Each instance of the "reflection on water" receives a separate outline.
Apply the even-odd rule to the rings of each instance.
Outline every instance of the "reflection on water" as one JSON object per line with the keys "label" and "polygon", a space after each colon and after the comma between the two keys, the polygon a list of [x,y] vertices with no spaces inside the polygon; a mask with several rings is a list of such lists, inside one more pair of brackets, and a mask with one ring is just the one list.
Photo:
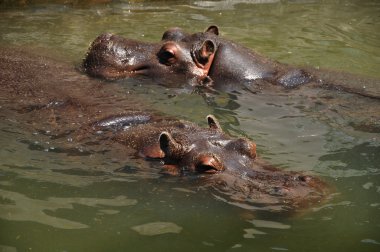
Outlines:
{"label": "reflection on water", "polygon": [[88,225],[78,222],[71,221],[66,219],[59,218],[46,213],[50,211],[55,211],[59,209],[73,209],[75,204],[83,205],[98,208],[98,213],[111,214],[115,214],[119,212],[106,209],[100,209],[103,207],[107,207],[128,206],[137,204],[137,201],[133,199],[128,199],[124,196],[119,196],[112,199],[90,198],[61,198],[51,197],[46,200],[41,200],[29,198],[19,193],[4,190],[0,190],[1,203],[0,204],[0,218],[16,221],[31,221],[51,226],[56,228],[67,229],[75,229],[88,228]]}
{"label": "reflection on water", "polygon": [[[161,112],[200,123],[204,122],[205,115],[212,113],[219,118],[224,129],[233,135],[245,135],[257,142],[259,156],[286,170],[305,171],[322,176],[337,189],[331,201],[292,218],[284,219],[264,209],[259,210],[251,205],[224,200],[224,195],[198,187],[191,177],[187,180],[161,177],[149,162],[125,157],[122,151],[107,145],[108,152],[91,152],[92,146],[84,146],[91,151],[76,155],[69,155],[80,149],[63,147],[58,139],[50,139],[48,134],[25,132],[20,121],[10,120],[0,106],[0,251],[124,251],[132,248],[137,251],[151,251],[152,246],[159,251],[179,250],[184,251],[269,251],[278,250],[301,251],[378,251],[380,242],[378,221],[380,217],[379,138],[377,128],[369,128],[366,123],[367,115],[379,111],[377,102],[325,91],[293,92],[264,92],[260,94],[220,94],[206,99],[196,94],[152,86],[145,86],[128,80],[119,83],[129,92]],[[59,51],[65,59],[78,65],[91,41],[102,32],[109,31],[131,38],[157,42],[168,27],[179,26],[191,32],[202,30],[212,24],[219,24],[222,35],[241,43],[275,59],[288,63],[344,70],[349,72],[379,77],[379,18],[380,4],[376,1],[232,1],[184,1],[113,1],[107,4],[69,5],[62,4],[18,5],[0,10],[0,44],[37,47],[52,52]],[[353,103],[356,109],[351,115]]]}
{"label": "reflection on water", "polygon": [[332,204],[326,204],[321,207],[317,207],[313,208],[313,211],[319,211],[323,209],[339,206],[348,206],[352,205],[352,202],[348,201],[342,201],[344,202],[340,202]]}
{"label": "reflection on water", "polygon": [[210,8],[214,10],[224,10],[235,9],[235,5],[240,4],[264,4],[277,3],[281,1],[279,0],[230,0],[225,0],[223,1],[196,1],[195,0],[194,5],[204,8]]}
{"label": "reflection on water", "polygon": [[154,223],[149,223],[132,227],[132,229],[142,235],[151,236],[170,233],[180,233],[182,229],[182,228],[174,223],[162,222],[152,222]]}
{"label": "reflection on water", "polygon": [[289,229],[290,227],[290,225],[287,225],[280,223],[272,221],[258,220],[252,220],[251,223],[254,224],[255,227],[273,228],[278,229]]}
{"label": "reflection on water", "polygon": [[[322,170],[328,169],[329,175],[337,178],[357,176],[361,176],[380,175],[380,155],[379,157],[380,150],[380,146],[377,144],[372,144],[368,142],[365,142],[349,148],[345,147],[334,150],[327,154],[320,157],[319,160],[318,168]],[[364,164],[366,165],[365,169],[358,169]]]}
{"label": "reflection on water", "polygon": [[262,235],[267,233],[251,228],[248,229],[244,229],[245,233],[246,232],[243,236],[245,238],[251,239],[255,238],[255,235]]}

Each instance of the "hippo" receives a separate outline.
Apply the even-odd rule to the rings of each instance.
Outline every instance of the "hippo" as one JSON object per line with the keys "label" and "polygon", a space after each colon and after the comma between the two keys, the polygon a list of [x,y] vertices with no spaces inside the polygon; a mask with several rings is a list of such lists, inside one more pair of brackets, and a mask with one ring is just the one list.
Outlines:
{"label": "hippo", "polygon": [[49,138],[49,142],[57,142],[61,149],[59,153],[74,149],[73,146],[86,146],[89,153],[111,152],[132,158],[138,157],[159,165],[162,176],[178,176],[199,178],[199,186],[213,189],[230,197],[235,201],[279,212],[292,212],[310,207],[325,201],[331,193],[331,187],[319,177],[299,172],[284,171],[269,164],[257,157],[256,144],[245,137],[233,137],[223,132],[222,127],[214,115],[207,115],[207,127],[200,127],[193,123],[161,114],[149,108],[144,109],[145,104],[126,93],[120,85],[112,85],[80,74],[75,69],[54,60],[25,51],[12,49],[6,50],[0,48],[0,93],[1,118],[6,118],[18,127],[31,132],[41,132]]}
{"label": "hippo", "polygon": [[113,133],[113,139],[136,150],[138,156],[152,160],[161,161],[162,165],[161,173],[173,176],[185,176],[192,175],[199,176],[203,187],[211,187],[232,196],[235,202],[242,204],[249,202],[266,210],[290,214],[325,201],[332,188],[318,177],[297,172],[284,171],[271,165],[257,157],[256,144],[247,138],[234,138],[224,133],[217,119],[212,114],[206,117],[208,128],[202,128],[188,121],[176,120],[151,121],[147,120],[143,122],[140,118],[126,114],[99,120],[93,126],[96,132],[122,127],[127,127],[127,130],[121,131],[117,134]]}
{"label": "hippo", "polygon": [[155,82],[170,87],[176,87],[188,84],[192,87],[204,87],[208,90],[237,91],[244,89],[256,93],[268,86],[279,86],[289,90],[306,85],[336,89],[369,97],[380,99],[380,92],[375,88],[380,81],[368,78],[363,78],[338,72],[308,68],[295,67],[272,60],[250,49],[219,36],[219,27],[212,25],[203,32],[191,34],[185,32],[179,28],[172,28],[164,32],[161,42],[150,43],[129,39],[116,35],[108,33],[98,36],[92,43],[83,61],[82,67],[83,71],[92,76],[110,80],[141,77],[151,79]]}

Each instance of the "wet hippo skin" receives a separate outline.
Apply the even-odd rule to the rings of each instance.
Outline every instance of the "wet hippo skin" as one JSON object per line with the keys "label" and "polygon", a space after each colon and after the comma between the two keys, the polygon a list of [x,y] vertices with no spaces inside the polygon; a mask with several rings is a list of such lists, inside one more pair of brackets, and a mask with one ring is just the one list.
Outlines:
{"label": "wet hippo skin", "polygon": [[0,84],[1,118],[14,122],[15,126],[26,131],[49,132],[50,141],[56,141],[63,147],[68,144],[66,138],[74,139],[72,144],[88,145],[88,148],[100,149],[104,146],[112,146],[111,151],[122,153],[132,158],[137,156],[155,162],[162,161],[161,172],[173,176],[196,176],[203,187],[214,187],[237,201],[248,202],[273,211],[291,212],[313,206],[327,199],[332,189],[318,177],[297,172],[283,171],[257,158],[255,143],[248,139],[232,137],[224,133],[217,119],[211,115],[206,117],[208,127],[199,127],[193,123],[166,116],[147,108],[136,99],[123,91],[121,85],[111,85],[80,74],[72,67],[49,58],[36,55],[20,50],[1,48],[0,53]]}
{"label": "wet hippo skin", "polygon": [[172,28],[163,33],[162,40],[156,43],[149,43],[130,39],[109,33],[103,34],[94,40],[87,53],[83,62],[83,70],[90,75],[110,80],[141,77],[149,78],[158,83],[167,86],[182,86],[186,84],[226,91],[246,89],[256,93],[270,85],[280,86],[289,89],[295,88],[305,85],[340,90],[378,99],[380,98],[380,93],[378,87],[380,81],[378,80],[335,71],[320,70],[309,67],[305,68],[292,66],[272,60],[250,49],[219,36],[219,28],[211,25],[205,32],[190,34],[179,28]]}

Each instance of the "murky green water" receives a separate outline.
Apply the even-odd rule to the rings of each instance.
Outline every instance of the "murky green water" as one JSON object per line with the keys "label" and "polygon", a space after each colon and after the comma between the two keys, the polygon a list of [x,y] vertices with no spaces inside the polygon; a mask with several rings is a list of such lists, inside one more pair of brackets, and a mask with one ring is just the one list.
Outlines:
{"label": "murky green water", "polygon": [[[114,160],[112,154],[96,155],[69,155],[55,151],[56,147],[48,138],[15,128],[13,123],[2,117],[0,124],[0,251],[153,251],[311,251],[380,251],[380,141],[378,133],[365,133],[349,126],[351,118],[333,113],[295,92],[279,95],[265,93],[257,95],[241,94],[235,97],[230,94],[219,94],[211,105],[198,95],[183,93],[161,87],[132,85],[131,80],[119,84],[135,93],[158,110],[202,124],[206,115],[212,113],[219,118],[224,128],[232,134],[245,135],[257,141],[260,156],[285,169],[309,171],[323,177],[336,187],[337,193],[331,201],[300,216],[286,218],[270,213],[257,213],[228,203],[212,192],[196,190],[192,182],[174,178],[161,178],[144,160]],[[114,3],[94,5],[61,4],[17,5],[10,7],[9,1],[0,1],[0,44],[45,48],[53,53],[58,53],[74,64],[79,63],[89,44],[99,33],[109,31],[132,38],[148,41],[159,40],[163,31],[172,26],[180,26],[189,31],[203,30],[211,24],[218,24],[223,35],[282,62],[341,70],[380,78],[380,5],[377,1],[291,1],[118,1]],[[369,100],[363,102],[364,106],[375,106],[379,104]],[[140,173],[140,167],[150,168]],[[129,172],[117,172],[121,167]]]}

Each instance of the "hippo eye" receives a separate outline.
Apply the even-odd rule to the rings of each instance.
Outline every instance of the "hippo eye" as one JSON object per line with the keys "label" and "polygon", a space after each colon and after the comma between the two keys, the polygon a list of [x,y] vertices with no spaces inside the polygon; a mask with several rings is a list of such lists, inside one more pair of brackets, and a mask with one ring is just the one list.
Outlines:
{"label": "hippo eye", "polygon": [[239,139],[235,141],[228,143],[226,147],[227,149],[231,149],[234,150],[243,155],[247,155],[249,158],[254,159],[256,158],[256,144],[246,139]]}
{"label": "hippo eye", "polygon": [[160,63],[167,65],[171,65],[175,63],[177,61],[176,56],[177,48],[175,45],[171,44],[167,44],[163,46],[158,54],[158,56]]}
{"label": "hippo eye", "polygon": [[168,63],[173,64],[175,61],[175,57],[173,53],[169,51],[164,51],[166,52],[162,52],[162,54],[160,56],[160,60],[162,60],[162,63]]}

